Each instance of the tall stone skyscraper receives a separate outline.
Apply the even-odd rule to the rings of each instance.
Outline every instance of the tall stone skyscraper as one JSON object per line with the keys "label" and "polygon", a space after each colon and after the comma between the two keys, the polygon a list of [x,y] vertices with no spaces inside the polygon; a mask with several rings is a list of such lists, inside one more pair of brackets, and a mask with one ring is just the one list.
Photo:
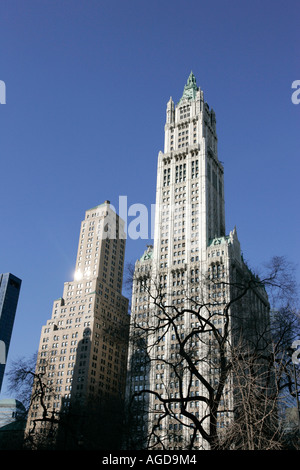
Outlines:
{"label": "tall stone skyscraper", "polygon": [[[202,437],[209,436],[213,425],[221,429],[232,420],[232,414],[228,411],[232,405],[233,395],[228,377],[219,402],[219,406],[213,417],[208,410],[209,397],[217,392],[219,366],[217,356],[213,358],[212,347],[216,342],[219,348],[221,335],[226,335],[226,340],[232,343],[235,339],[234,330],[243,331],[234,313],[234,298],[241,294],[232,288],[239,280],[247,280],[251,275],[243,260],[235,227],[228,235],[225,231],[224,185],[224,168],[218,157],[218,152],[215,113],[204,100],[203,91],[197,86],[195,76],[191,73],[184,88],[182,96],[176,106],[172,98],[167,102],[164,145],[164,151],[158,154],[154,238],[154,246],[148,246],[142,257],[136,262],[133,283],[127,389],[128,403],[130,407],[129,421],[132,427],[132,436],[138,437],[135,444],[133,438],[129,445],[160,449],[209,448],[208,440]],[[261,325],[268,321],[268,301],[263,289],[251,289],[251,300],[247,289],[247,318],[262,317]],[[194,416],[201,425],[202,435],[193,423]]]}
{"label": "tall stone skyscraper", "polygon": [[0,391],[4,375],[7,356],[9,348],[15,317],[22,281],[11,273],[4,274],[0,274]]}
{"label": "tall stone skyscraper", "polygon": [[[29,414],[27,425],[27,433],[37,426],[44,429],[44,435],[51,426],[51,415],[57,419],[71,408],[76,416],[83,407],[93,410],[93,406],[102,405],[112,401],[120,403],[124,398],[125,388],[129,320],[128,311],[128,300],[122,294],[123,273],[125,253],[125,243],[124,222],[112,209],[108,200],[104,203],[87,211],[81,224],[74,280],[65,283],[62,296],[54,301],[51,317],[42,329],[38,353],[36,372],[47,387],[47,392],[42,397],[39,382],[35,382],[32,393],[33,401]],[[45,406],[47,411],[47,419],[42,418],[45,414]],[[91,427],[91,434],[98,432]]]}

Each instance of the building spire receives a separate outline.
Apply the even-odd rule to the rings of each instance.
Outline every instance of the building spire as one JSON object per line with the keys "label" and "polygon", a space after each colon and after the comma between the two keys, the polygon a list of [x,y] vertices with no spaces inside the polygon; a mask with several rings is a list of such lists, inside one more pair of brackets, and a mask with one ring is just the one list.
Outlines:
{"label": "building spire", "polygon": [[192,71],[191,71],[186,84],[184,87],[183,95],[182,96],[179,102],[179,104],[182,100],[186,99],[190,100],[194,100],[196,96],[196,92],[198,91],[198,86],[197,88],[196,80],[195,76]]}
{"label": "building spire", "polygon": [[196,86],[196,80],[195,76],[192,71],[191,71],[187,81],[187,85],[191,85],[195,84]]}

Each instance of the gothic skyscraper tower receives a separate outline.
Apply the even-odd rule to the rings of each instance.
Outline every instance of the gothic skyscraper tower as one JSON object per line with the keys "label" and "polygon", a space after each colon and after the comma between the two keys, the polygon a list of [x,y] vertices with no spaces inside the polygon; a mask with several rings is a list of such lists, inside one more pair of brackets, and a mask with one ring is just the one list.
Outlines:
{"label": "gothic skyscraper tower", "polygon": [[[240,246],[235,228],[226,236],[225,229],[224,178],[223,164],[218,160],[218,152],[215,111],[205,102],[203,91],[197,86],[195,76],[191,72],[177,106],[171,97],[167,104],[164,143],[164,152],[158,152],[154,242],[136,263],[133,284],[132,307],[127,386],[127,397],[135,397],[133,426],[138,431],[132,435],[144,436],[144,441],[137,444],[158,448],[188,448],[194,429],[193,416],[200,420],[203,432],[208,434],[212,422],[221,427],[229,423],[232,416],[227,411],[233,397],[227,383],[220,401],[223,405],[218,411],[223,420],[211,415],[207,408],[208,396],[214,393],[214,384],[218,384],[218,377],[211,373],[217,370],[216,359],[210,355],[215,336],[225,334],[228,341],[236,325],[231,314],[229,325],[228,306],[232,300],[231,280],[249,275],[241,255]],[[259,309],[267,314],[268,302],[263,293],[255,292]],[[193,435],[193,448],[207,448],[207,441],[197,432]]]}
{"label": "gothic skyscraper tower", "polygon": [[158,158],[155,230],[154,257],[157,267],[166,268],[181,267],[182,263],[205,262],[207,246],[212,238],[225,236],[224,182],[222,165],[218,159],[216,125],[216,119],[214,111],[204,101],[203,91],[197,87],[195,76],[191,73],[185,86],[182,97],[176,107],[171,97],[167,105],[164,146],[164,153],[160,152]]}

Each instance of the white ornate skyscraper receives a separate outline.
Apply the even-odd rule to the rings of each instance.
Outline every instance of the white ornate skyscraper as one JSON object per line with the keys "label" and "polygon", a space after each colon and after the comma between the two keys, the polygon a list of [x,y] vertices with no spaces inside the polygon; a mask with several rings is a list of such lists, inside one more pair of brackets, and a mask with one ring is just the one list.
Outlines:
{"label": "white ornate skyscraper", "polygon": [[[195,78],[192,72],[184,88],[183,95],[176,106],[171,97],[167,105],[164,146],[164,152],[159,152],[157,174],[154,246],[149,246],[140,260],[136,262],[133,283],[131,326],[128,367],[127,392],[128,400],[133,396],[130,418],[133,426],[133,434],[142,440],[130,445],[170,449],[209,448],[215,428],[221,429],[230,422],[232,405],[231,378],[222,374],[221,384],[219,361],[222,354],[220,338],[232,343],[235,328],[242,329],[234,317],[233,299],[240,292],[233,292],[232,282],[250,275],[241,255],[239,243],[235,229],[226,236],[225,223],[223,167],[218,158],[215,112],[204,101],[203,91],[197,86]],[[257,289],[252,291],[255,301],[247,304],[248,317],[253,315],[255,303],[255,314],[267,315],[268,303],[265,294]],[[217,392],[220,396],[217,408],[211,410],[210,399]],[[213,353],[212,346],[216,343],[219,349],[218,355]]]}
{"label": "white ornate skyscraper", "polygon": [[[155,249],[154,258],[166,267],[179,265],[185,262],[201,261],[206,259],[206,249],[210,239],[225,235],[225,225],[223,167],[218,158],[215,114],[204,101],[203,92],[197,87],[194,75],[191,73],[185,86],[182,97],[176,107],[171,97],[168,103],[165,130],[164,153],[159,152],[158,163],[156,200],[155,239]],[[161,249],[165,248],[166,240],[170,240],[167,261],[163,261]],[[185,250],[181,249],[181,240],[185,240]],[[190,247],[187,242],[191,243]]]}

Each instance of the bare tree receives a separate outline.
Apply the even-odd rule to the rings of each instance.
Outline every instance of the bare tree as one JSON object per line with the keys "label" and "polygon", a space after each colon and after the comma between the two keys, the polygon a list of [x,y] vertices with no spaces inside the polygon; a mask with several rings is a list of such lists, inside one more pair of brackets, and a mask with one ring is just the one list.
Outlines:
{"label": "bare tree", "polygon": [[[58,413],[48,407],[49,396],[54,393],[54,388],[46,377],[47,367],[46,360],[44,360],[43,366],[36,370],[36,363],[37,355],[35,354],[28,359],[21,358],[13,362],[8,375],[8,387],[23,403],[27,410],[27,423],[24,443],[25,447],[35,448],[52,447],[54,440],[54,435],[59,419]],[[37,405],[42,411],[42,413],[36,413]]]}
{"label": "bare tree", "polygon": [[121,436],[123,429],[123,400],[115,396],[100,401],[95,399],[85,404],[75,401],[66,409],[62,406],[58,408],[53,407],[53,399],[57,393],[56,384],[52,380],[50,364],[46,357],[41,358],[36,367],[36,354],[32,358],[15,360],[8,373],[9,390],[23,402],[27,410],[27,422],[23,445],[26,449],[51,450],[87,450],[116,449],[120,448]]}
{"label": "bare tree", "polygon": [[[216,270],[198,281],[199,290],[196,296],[187,295],[192,291],[187,285],[185,289],[185,299],[178,304],[171,302],[172,294],[168,293],[162,280],[149,271],[142,276],[134,274],[133,285],[148,297],[150,313],[142,323],[132,312],[131,341],[131,351],[140,351],[148,362],[147,381],[137,389],[129,386],[131,403],[136,403],[142,397],[148,397],[143,403],[144,428],[147,432],[147,448],[177,448],[186,449],[199,448],[197,441],[202,440],[204,448],[217,449],[232,448],[253,449],[282,448],[282,437],[278,430],[278,398],[283,386],[291,385],[291,376],[287,374],[288,381],[283,385],[283,380],[286,363],[284,349],[291,336],[287,337],[286,331],[296,333],[286,318],[286,329],[279,323],[282,330],[279,337],[274,337],[273,324],[269,315],[268,291],[272,304],[285,308],[296,322],[295,303],[295,284],[291,269],[283,258],[275,257],[259,278],[248,270],[246,274],[234,269],[229,275]],[[136,364],[134,354],[129,361],[129,381],[134,378]],[[167,343],[168,351],[163,348]]]}
{"label": "bare tree", "polygon": [[8,391],[15,395],[24,406],[27,411],[30,405],[31,392],[33,384],[34,374],[36,363],[37,355],[36,353],[27,359],[23,357],[17,359],[12,362],[8,371],[6,375],[8,379]]}

